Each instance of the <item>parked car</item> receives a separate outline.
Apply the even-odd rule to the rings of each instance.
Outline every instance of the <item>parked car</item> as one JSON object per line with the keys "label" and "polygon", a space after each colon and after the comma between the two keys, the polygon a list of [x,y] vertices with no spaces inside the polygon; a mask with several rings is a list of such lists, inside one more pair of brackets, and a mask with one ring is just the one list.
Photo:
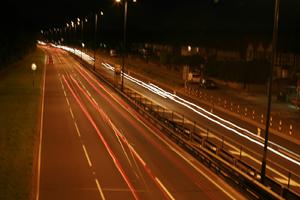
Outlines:
{"label": "parked car", "polygon": [[202,88],[209,89],[215,89],[217,88],[217,84],[212,80],[211,79],[207,79],[203,78],[200,83],[200,87]]}

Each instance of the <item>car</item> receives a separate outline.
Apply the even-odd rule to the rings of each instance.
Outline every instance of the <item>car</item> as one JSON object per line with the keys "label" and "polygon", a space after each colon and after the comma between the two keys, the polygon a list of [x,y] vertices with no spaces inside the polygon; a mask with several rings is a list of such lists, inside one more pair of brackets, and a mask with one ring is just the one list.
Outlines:
{"label": "car", "polygon": [[209,89],[215,89],[217,88],[217,84],[212,80],[211,79],[207,79],[203,78],[200,83],[200,87],[202,88]]}

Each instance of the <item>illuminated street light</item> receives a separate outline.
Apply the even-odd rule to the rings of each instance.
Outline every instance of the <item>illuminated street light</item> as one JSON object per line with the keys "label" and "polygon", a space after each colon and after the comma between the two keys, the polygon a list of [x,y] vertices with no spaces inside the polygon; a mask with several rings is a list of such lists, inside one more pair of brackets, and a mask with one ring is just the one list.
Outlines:
{"label": "illuminated street light", "polygon": [[35,86],[35,72],[37,69],[37,65],[34,63],[31,64],[31,69],[33,72],[33,80],[32,85],[33,83],[33,89]]}

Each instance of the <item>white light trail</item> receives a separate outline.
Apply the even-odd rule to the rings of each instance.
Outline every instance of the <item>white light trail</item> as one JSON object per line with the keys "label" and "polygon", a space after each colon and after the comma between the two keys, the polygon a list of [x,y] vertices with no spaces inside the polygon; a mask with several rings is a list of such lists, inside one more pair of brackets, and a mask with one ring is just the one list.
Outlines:
{"label": "white light trail", "polygon": [[[170,93],[155,85],[151,83],[148,84],[125,73],[121,72],[127,80],[128,80],[164,98],[167,98],[189,109],[203,117],[242,137],[262,147],[263,147],[264,139],[260,137],[248,130],[239,126],[208,111],[201,107],[178,96],[174,94]],[[300,166],[300,155],[286,148],[271,141],[268,142],[278,149],[278,151],[271,146],[268,146],[268,150],[269,150],[275,154],[280,156],[293,163]],[[52,45],[65,50],[75,54],[80,57],[82,52],[82,58],[90,64],[94,62],[94,59],[90,56],[79,50],[72,48],[64,46],[58,45]],[[101,63],[104,67],[114,72],[114,67],[107,63]],[[298,159],[292,158],[283,153],[279,151],[279,150],[283,150],[283,151],[293,155]]]}

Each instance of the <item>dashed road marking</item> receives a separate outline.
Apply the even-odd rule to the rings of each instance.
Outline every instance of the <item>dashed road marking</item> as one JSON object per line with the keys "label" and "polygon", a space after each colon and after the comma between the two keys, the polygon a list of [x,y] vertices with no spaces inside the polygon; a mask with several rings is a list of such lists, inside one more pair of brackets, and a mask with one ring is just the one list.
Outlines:
{"label": "dashed road marking", "polygon": [[166,193],[169,197],[171,200],[175,200],[175,199],[167,189],[157,177],[155,177],[155,179],[157,182]]}
{"label": "dashed road marking", "polygon": [[76,130],[77,133],[80,138],[81,136],[81,135],[78,127],[76,122],[74,122]]}
{"label": "dashed road marking", "polygon": [[69,109],[69,110],[74,121],[74,118],[75,120],[73,112],[70,106]]}
{"label": "dashed road marking", "polygon": [[96,184],[99,192],[102,200],[105,200],[105,198],[102,190],[99,183],[98,179],[95,179]]}
{"label": "dashed road marking", "polygon": [[89,156],[85,147],[85,145],[82,145],[86,158],[90,167],[92,166],[92,164],[90,160]]}

